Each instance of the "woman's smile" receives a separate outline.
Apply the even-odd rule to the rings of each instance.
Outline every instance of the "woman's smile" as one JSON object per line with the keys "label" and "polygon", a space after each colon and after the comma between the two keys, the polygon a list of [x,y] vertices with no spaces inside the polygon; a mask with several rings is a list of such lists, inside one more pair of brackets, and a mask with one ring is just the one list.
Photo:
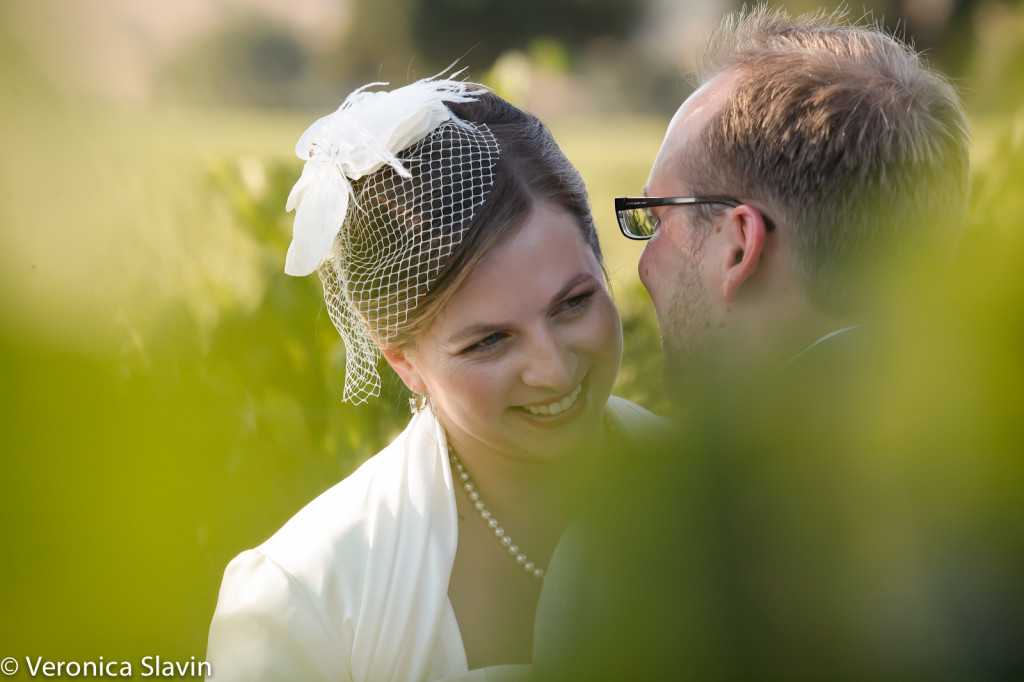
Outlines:
{"label": "woman's smile", "polygon": [[525,405],[521,408],[533,415],[557,415],[563,413],[575,404],[582,391],[582,384],[580,384],[568,394],[559,400],[543,404]]}
{"label": "woman's smile", "polygon": [[538,404],[514,408],[514,411],[519,418],[531,426],[548,429],[559,428],[574,422],[582,415],[586,413],[590,403],[587,399],[581,383],[576,389],[559,401],[545,404]]}

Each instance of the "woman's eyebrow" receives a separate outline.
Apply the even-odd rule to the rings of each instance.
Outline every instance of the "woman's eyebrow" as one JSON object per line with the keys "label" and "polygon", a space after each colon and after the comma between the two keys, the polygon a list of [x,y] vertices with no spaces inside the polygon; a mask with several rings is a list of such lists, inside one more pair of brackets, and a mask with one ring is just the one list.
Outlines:
{"label": "woman's eyebrow", "polygon": [[[485,336],[512,327],[512,322],[485,322],[465,327],[450,335],[445,341],[445,345],[455,345]],[[584,271],[577,274],[567,281],[565,285],[552,297],[550,304],[554,305],[566,297],[572,290],[583,282],[595,279],[592,273]]]}
{"label": "woman's eyebrow", "polygon": [[488,322],[470,326],[462,329],[449,336],[445,343],[448,345],[459,345],[470,340],[481,338],[511,326],[511,322],[504,322],[492,323]]}
{"label": "woman's eyebrow", "polygon": [[594,276],[590,272],[583,271],[571,278],[552,298],[551,303],[556,304],[566,297],[576,287],[583,282],[594,279]]}

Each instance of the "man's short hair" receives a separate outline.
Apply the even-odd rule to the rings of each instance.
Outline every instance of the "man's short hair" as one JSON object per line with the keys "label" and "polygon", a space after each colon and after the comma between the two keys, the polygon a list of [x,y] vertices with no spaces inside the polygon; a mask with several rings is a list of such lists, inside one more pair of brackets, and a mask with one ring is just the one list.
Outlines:
{"label": "man's short hair", "polygon": [[843,12],[815,13],[793,18],[784,12],[760,7],[728,16],[712,36],[699,65],[703,83],[724,71],[738,74],[738,82],[722,109],[710,120],[685,160],[687,177],[695,179],[694,194],[728,194],[766,201],[777,214],[772,216],[789,234],[797,271],[811,300],[822,309],[843,313],[856,298],[856,273],[864,266],[874,266],[898,253],[938,246],[955,248],[965,223],[968,191],[968,125],[959,97],[948,81],[929,67],[912,47],[874,27],[848,23]]}

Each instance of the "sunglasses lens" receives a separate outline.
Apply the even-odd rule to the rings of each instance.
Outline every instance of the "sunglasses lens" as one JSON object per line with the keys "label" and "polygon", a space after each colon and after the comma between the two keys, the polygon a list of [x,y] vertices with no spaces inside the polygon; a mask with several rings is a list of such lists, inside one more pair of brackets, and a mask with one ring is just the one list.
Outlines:
{"label": "sunglasses lens", "polygon": [[622,226],[623,230],[634,237],[644,239],[652,237],[656,230],[657,220],[648,208],[635,208],[618,211],[619,221]]}

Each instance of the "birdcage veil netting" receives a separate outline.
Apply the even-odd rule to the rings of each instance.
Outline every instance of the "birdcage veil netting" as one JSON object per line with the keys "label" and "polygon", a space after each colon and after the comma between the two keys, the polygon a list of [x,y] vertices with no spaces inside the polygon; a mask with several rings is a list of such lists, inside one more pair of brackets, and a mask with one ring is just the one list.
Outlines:
{"label": "birdcage veil netting", "polygon": [[494,167],[499,155],[499,145],[487,126],[454,119],[442,123],[422,140],[397,155],[409,177],[405,177],[389,165],[354,183],[350,208],[325,260],[318,266],[328,312],[345,345],[346,369],[343,400],[358,404],[380,394],[381,380],[377,367],[379,356],[378,344],[386,348],[447,263],[494,182]]}

